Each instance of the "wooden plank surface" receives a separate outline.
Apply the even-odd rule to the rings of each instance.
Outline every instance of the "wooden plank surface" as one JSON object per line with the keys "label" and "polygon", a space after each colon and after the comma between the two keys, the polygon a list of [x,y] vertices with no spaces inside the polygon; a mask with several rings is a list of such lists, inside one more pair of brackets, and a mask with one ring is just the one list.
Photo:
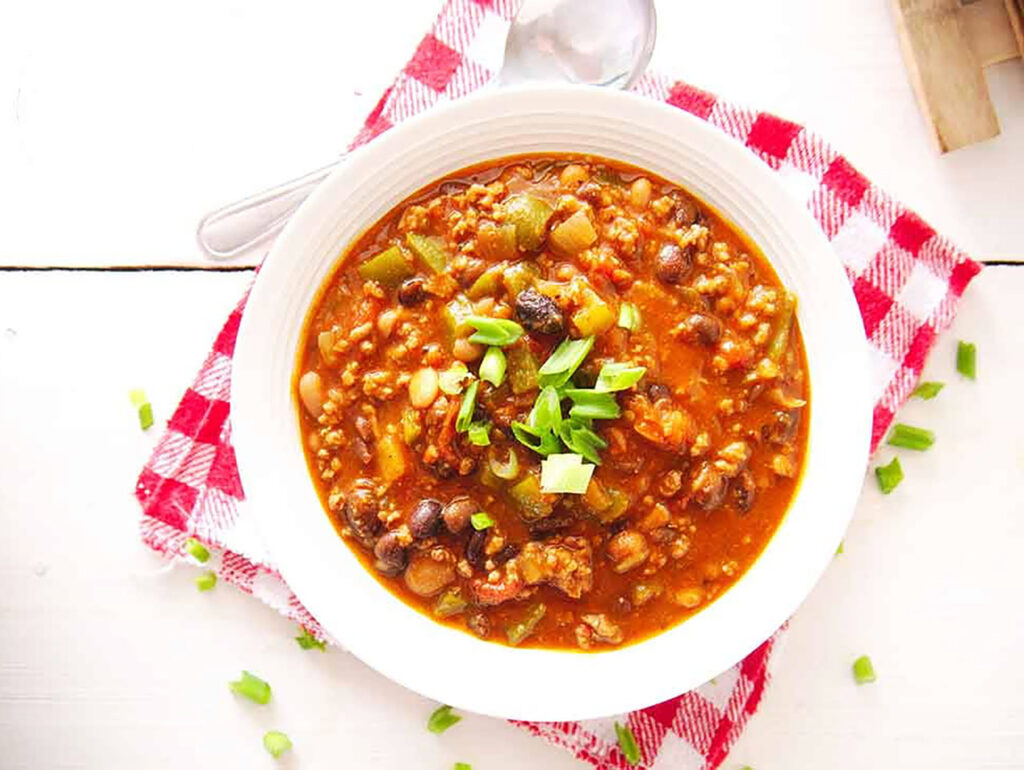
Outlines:
{"label": "wooden plank surface", "polygon": [[[0,492],[0,735],[5,770],[271,767],[259,739],[267,728],[286,730],[296,746],[281,768],[445,769],[462,760],[481,770],[582,770],[586,765],[500,721],[470,715],[442,737],[427,733],[424,720],[435,705],[393,684],[341,651],[302,652],[291,639],[295,628],[258,602],[223,584],[205,595],[194,589],[195,569],[182,566],[168,573],[137,541],[133,480],[157,436],[140,432],[126,394],[130,387],[145,386],[162,425],[210,344],[220,322],[250,281],[250,273],[2,273],[0,279]],[[762,707],[722,767],[932,770],[936,768],[1019,769],[1024,755],[1024,609],[1018,593],[1024,582],[1023,411],[1016,407],[1024,358],[1018,331],[1024,323],[1024,267],[988,268],[968,290],[956,328],[941,340],[923,374],[948,383],[937,399],[910,404],[900,418],[936,431],[937,443],[926,453],[900,452],[907,479],[890,497],[881,496],[870,474],[844,549],[793,620]],[[265,708],[233,699],[225,686],[243,667],[264,675],[274,687],[274,702]],[[952,371],[956,338],[978,344],[978,382],[964,382]],[[854,686],[849,661],[864,652],[872,656],[880,678],[872,686]],[[626,687],[629,683],[598,681],[594,687]]]}
{"label": "wooden plank surface", "polygon": [[904,51],[907,70],[926,120],[941,151],[947,152],[997,136],[1000,128],[983,73],[973,52],[960,15],[961,6],[958,0],[892,0],[901,45]]}

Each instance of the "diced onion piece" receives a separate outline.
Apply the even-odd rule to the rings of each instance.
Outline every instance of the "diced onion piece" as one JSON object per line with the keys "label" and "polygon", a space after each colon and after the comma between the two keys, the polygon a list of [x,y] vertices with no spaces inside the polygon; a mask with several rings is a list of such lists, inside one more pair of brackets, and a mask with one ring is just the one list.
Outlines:
{"label": "diced onion piece", "polygon": [[552,229],[549,238],[550,243],[557,250],[567,255],[573,255],[591,246],[597,239],[597,234],[586,212],[581,209],[559,224]]}
{"label": "diced onion piece", "polygon": [[517,478],[519,471],[519,465],[517,453],[509,447],[506,460],[501,461],[493,454],[494,450],[492,449],[488,461],[490,472],[500,479],[507,480],[511,480]]}
{"label": "diced onion piece", "polygon": [[546,493],[585,494],[596,466],[592,464],[582,462],[582,457],[577,454],[568,453],[551,455],[541,462],[541,492]]}

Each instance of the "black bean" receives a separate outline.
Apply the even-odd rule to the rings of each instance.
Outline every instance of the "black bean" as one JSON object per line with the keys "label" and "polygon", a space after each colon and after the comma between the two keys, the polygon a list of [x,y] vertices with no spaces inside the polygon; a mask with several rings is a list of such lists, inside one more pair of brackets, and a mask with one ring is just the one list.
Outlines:
{"label": "black bean", "polygon": [[484,569],[484,564],[487,558],[485,552],[485,547],[488,536],[487,530],[473,531],[467,543],[466,550],[466,559],[470,564],[478,569]]}
{"label": "black bean", "polygon": [[459,496],[454,498],[444,507],[442,514],[445,525],[449,532],[457,534],[465,529],[469,522],[472,514],[480,510],[475,501],[467,496]]}
{"label": "black bean", "polygon": [[762,428],[762,436],[768,441],[775,444],[782,445],[789,443],[795,435],[799,424],[800,416],[800,410],[775,410],[768,421]]}
{"label": "black bean", "polygon": [[668,284],[677,284],[682,281],[692,265],[692,247],[688,246],[685,250],[674,243],[667,243],[660,248],[655,261],[655,273],[659,280]]}
{"label": "black bean", "polygon": [[541,294],[534,289],[530,288],[519,293],[515,302],[515,308],[516,316],[523,327],[532,332],[547,334],[559,334],[563,332],[565,325],[564,316],[555,302],[551,299]]}
{"label": "black bean", "polygon": [[553,515],[542,518],[530,524],[530,532],[533,537],[543,537],[570,526],[575,520],[574,516],[567,514],[561,514],[557,515]]}
{"label": "black bean", "polygon": [[519,545],[513,543],[509,543],[496,554],[492,558],[496,566],[501,566],[519,553],[521,549]]}
{"label": "black bean", "polygon": [[753,505],[755,500],[757,491],[755,481],[752,473],[748,470],[744,470],[737,476],[732,485],[732,491],[737,507],[741,513],[745,513],[749,511]]}
{"label": "black bean", "polygon": [[415,276],[404,281],[398,289],[398,301],[405,306],[412,306],[418,304],[426,297],[426,293],[423,278],[419,276]]}
{"label": "black bean", "polygon": [[436,533],[441,521],[442,511],[442,504],[434,499],[424,499],[417,503],[410,515],[408,524],[412,535],[418,539],[424,539],[432,536]]}
{"label": "black bean", "polygon": [[384,534],[377,542],[373,549],[376,559],[375,566],[377,570],[386,575],[391,576],[399,574],[405,567],[407,563],[407,548],[401,544],[400,538],[397,532],[392,531]]}
{"label": "black bean", "polygon": [[372,483],[366,480],[358,480],[345,500],[343,511],[344,518],[356,538],[365,546],[372,547],[374,538],[381,528],[381,523],[378,517],[379,506],[376,498],[372,490]]}
{"label": "black bean", "polygon": [[710,346],[716,344],[722,335],[722,323],[716,317],[701,313],[693,313],[684,320],[683,327],[689,337],[703,345]]}

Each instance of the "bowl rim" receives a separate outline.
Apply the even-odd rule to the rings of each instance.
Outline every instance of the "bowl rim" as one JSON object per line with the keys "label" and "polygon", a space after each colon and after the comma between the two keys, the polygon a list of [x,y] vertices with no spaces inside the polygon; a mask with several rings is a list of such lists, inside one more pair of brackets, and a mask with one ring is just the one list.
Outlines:
{"label": "bowl rim", "polygon": [[[588,87],[550,85],[488,90],[442,105],[403,122],[352,153],[304,203],[275,242],[256,279],[243,314],[236,345],[232,393],[234,445],[252,519],[276,567],[298,598],[337,642],[390,679],[434,699],[493,716],[544,721],[601,717],[651,705],[696,687],[734,665],[772,635],[805,599],[830,561],[853,512],[861,486],[870,438],[867,342],[851,288],[840,263],[817,224],[762,162],[737,141],[681,109],[635,94]],[[286,415],[283,394],[275,391],[284,357],[290,392],[298,340],[280,329],[294,329],[294,313],[303,327],[310,302],[347,249],[378,217],[357,220],[354,235],[334,244],[331,257],[323,255],[341,201],[352,199],[354,189],[371,189],[385,178],[405,191],[385,212],[428,182],[395,165],[409,146],[420,146],[428,139],[468,143],[470,126],[504,126],[529,115],[569,126],[584,116],[598,120],[593,137],[623,115],[652,135],[684,137],[701,161],[741,178],[752,212],[757,205],[770,215],[760,227],[801,247],[801,264],[828,299],[814,317],[834,336],[837,350],[816,361],[804,321],[811,303],[801,302],[799,311],[811,375],[811,419],[803,479],[777,532],[746,573],[699,614],[649,639],[601,654],[514,648],[482,641],[437,623],[401,602],[375,580],[335,532],[315,493],[300,446],[294,394],[288,392]],[[812,482],[817,506],[827,500],[815,472],[828,473],[829,510],[817,521],[801,518],[802,537],[808,541],[799,558],[760,569]],[[802,273],[783,270],[749,223],[740,229],[763,250],[785,284],[799,283]],[[433,671],[438,657],[487,665],[488,677],[460,671]],[[600,688],[604,676],[622,676],[634,669],[646,673],[628,688]],[[708,200],[731,224],[754,213],[732,211],[713,199]],[[776,583],[776,597],[763,586],[751,587],[764,571]],[[819,403],[827,395],[827,434],[818,429]],[[703,198],[700,184],[714,184],[714,179],[680,182]],[[847,413],[842,415],[831,392],[842,387]],[[317,264],[321,279],[310,287],[311,267],[302,260]],[[301,458],[303,492],[296,474],[295,454]],[[340,577],[344,595],[324,583]],[[537,678],[550,685],[536,699]],[[696,653],[678,666],[679,651]],[[819,393],[819,382],[830,382],[827,393]],[[290,428],[292,448],[281,442]],[[353,617],[372,617],[369,623],[353,622]],[[448,171],[475,164],[469,160]],[[517,153],[495,153],[494,159]]]}

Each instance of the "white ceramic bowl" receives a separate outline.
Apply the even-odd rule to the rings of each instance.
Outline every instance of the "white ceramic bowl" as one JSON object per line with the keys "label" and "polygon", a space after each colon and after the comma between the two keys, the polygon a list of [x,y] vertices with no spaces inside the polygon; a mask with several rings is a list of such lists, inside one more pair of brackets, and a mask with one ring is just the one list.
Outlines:
{"label": "white ceramic bowl", "polygon": [[[354,153],[304,204],[275,243],[250,296],[240,329],[233,376],[233,423],[237,457],[252,513],[280,572],[305,605],[344,647],[388,677],[435,700],[489,715],[536,720],[564,720],[605,716],[656,703],[699,685],[738,661],[771,635],[797,609],[832,557],[850,518],[862,482],[870,432],[865,341],[860,317],[842,268],[815,223],[750,152],[714,128],[676,108],[628,94],[579,86],[489,91],[430,111],[398,126]],[[368,573],[334,531],[318,500],[304,460],[291,381],[304,320],[317,290],[350,243],[408,195],[445,174],[479,162],[527,152],[588,153],[628,162],[684,186],[713,206],[759,244],[787,286],[797,293],[811,380],[809,444],[803,481],[788,513],[761,557],[732,588],[687,622],[642,643],[598,654],[508,648],[443,626],[400,602]]]}

